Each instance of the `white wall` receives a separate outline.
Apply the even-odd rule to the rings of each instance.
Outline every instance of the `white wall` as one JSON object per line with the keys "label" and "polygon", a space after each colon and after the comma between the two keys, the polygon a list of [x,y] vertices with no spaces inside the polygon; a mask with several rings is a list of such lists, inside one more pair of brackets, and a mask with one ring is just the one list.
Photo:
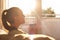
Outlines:
{"label": "white wall", "polygon": [[42,19],[42,33],[45,34],[52,36],[58,40],[60,40],[60,18],[46,18]]}

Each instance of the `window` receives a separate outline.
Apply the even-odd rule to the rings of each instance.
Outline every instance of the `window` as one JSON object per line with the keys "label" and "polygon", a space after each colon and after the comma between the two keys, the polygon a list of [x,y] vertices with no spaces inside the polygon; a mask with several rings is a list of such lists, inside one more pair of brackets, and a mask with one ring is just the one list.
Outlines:
{"label": "window", "polygon": [[42,0],[42,9],[46,10],[47,8],[51,7],[51,9],[55,12],[56,16],[56,17],[60,17],[60,1],[58,0]]}
{"label": "window", "polygon": [[31,11],[35,9],[36,5],[36,0],[16,0],[18,1],[14,0],[6,0],[6,9],[13,7],[19,7],[21,10],[22,8],[22,10],[24,14],[24,15],[28,15],[32,12]]}

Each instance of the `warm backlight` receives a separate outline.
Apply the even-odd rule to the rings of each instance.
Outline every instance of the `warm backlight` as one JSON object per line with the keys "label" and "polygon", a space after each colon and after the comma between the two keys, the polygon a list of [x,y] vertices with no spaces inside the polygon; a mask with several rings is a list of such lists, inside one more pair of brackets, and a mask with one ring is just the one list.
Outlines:
{"label": "warm backlight", "polygon": [[6,8],[17,7],[19,7],[21,10],[22,8],[22,10],[24,14],[24,15],[28,15],[32,12],[31,11],[35,9],[36,5],[36,0],[6,0]]}

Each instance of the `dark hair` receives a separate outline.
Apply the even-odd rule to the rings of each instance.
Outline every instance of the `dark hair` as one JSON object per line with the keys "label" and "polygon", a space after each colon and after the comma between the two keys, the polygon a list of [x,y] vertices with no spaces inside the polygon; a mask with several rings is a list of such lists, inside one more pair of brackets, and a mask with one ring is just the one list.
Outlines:
{"label": "dark hair", "polygon": [[14,29],[17,29],[13,27],[11,27],[7,24],[6,15],[6,14],[8,10],[4,10],[2,14],[2,21],[4,28],[10,31]]}

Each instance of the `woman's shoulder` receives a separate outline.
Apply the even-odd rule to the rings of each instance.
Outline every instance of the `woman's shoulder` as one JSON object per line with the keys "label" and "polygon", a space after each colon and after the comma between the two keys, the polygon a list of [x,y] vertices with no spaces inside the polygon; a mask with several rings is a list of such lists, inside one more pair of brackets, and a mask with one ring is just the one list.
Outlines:
{"label": "woman's shoulder", "polygon": [[13,35],[18,34],[24,34],[26,33],[21,30],[13,30],[8,33],[9,34]]}

